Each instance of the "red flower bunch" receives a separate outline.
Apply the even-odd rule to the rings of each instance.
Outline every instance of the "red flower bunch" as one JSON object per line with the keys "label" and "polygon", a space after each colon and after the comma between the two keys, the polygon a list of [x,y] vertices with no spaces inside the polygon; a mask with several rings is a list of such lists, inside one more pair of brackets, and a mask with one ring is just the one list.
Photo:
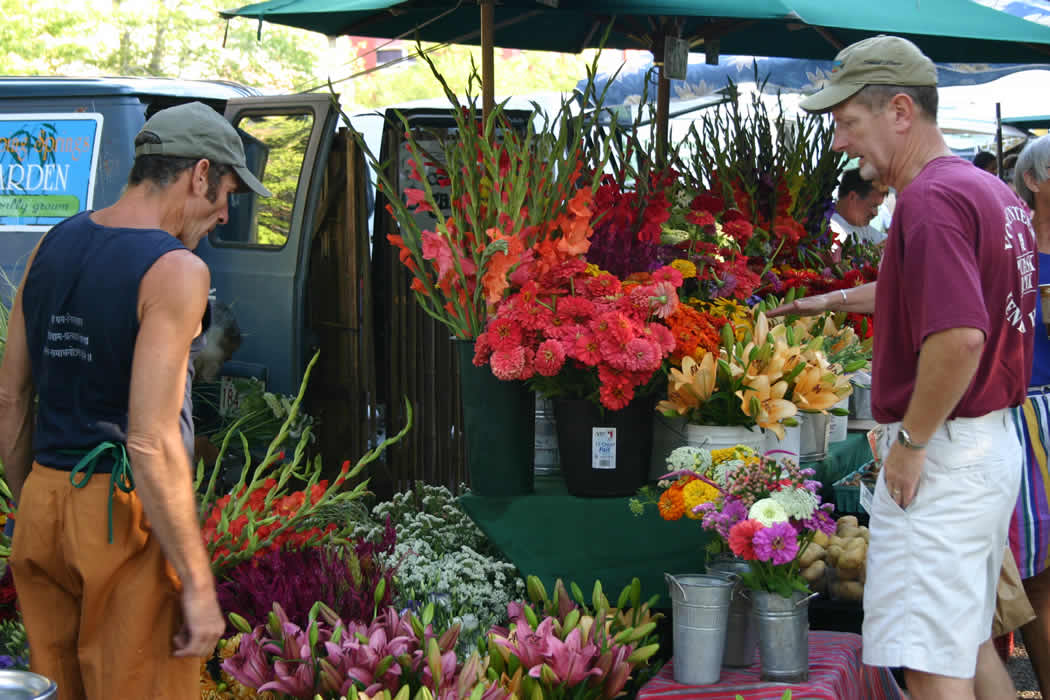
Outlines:
{"label": "red flower bunch", "polygon": [[[287,519],[299,511],[305,503],[306,492],[299,491],[274,499],[267,509],[267,496],[278,483],[270,477],[248,495],[246,506],[260,524],[254,530],[258,542],[269,543],[250,552],[251,556],[273,551],[302,549],[318,542],[326,535],[336,533],[336,525],[330,523],[324,529],[313,527],[296,530],[281,528]],[[244,531],[249,522],[249,514],[243,513],[227,523],[226,531],[231,537],[225,538],[226,544],[217,545],[221,535],[220,526],[224,511],[231,501],[231,495],[226,495],[217,500],[202,528],[205,540],[210,546],[213,564],[228,557],[234,552],[246,552],[253,543]],[[323,480],[309,488],[311,502],[316,503],[323,496],[329,485],[328,480]],[[237,497],[245,493],[243,486]]]}
{"label": "red flower bunch", "polygon": [[[387,210],[396,219],[400,232],[386,236],[398,250],[399,259],[413,276],[411,287],[426,313],[449,327],[458,338],[474,338],[480,333],[494,305],[508,292],[515,267],[525,263],[534,246],[555,241],[574,250],[573,254],[585,253],[592,212],[590,200],[608,155],[603,149],[596,155],[584,146],[592,127],[588,119],[570,118],[572,109],[566,102],[554,123],[541,127],[531,119],[517,125],[498,107],[489,120],[480,125],[474,104],[455,103],[456,128],[440,133],[430,129],[416,134],[405,124],[409,186],[400,194],[397,182],[375,157],[370,157],[379,181],[377,189],[387,197]],[[551,128],[561,132],[555,140],[538,130]]]}
{"label": "red flower bunch", "polygon": [[547,395],[570,394],[598,401],[609,410],[621,410],[634,398],[637,387],[646,384],[675,347],[675,337],[662,321],[678,308],[677,288],[682,284],[681,273],[668,266],[655,271],[648,281],[625,283],[611,274],[587,275],[580,260],[569,260],[550,270],[539,279],[526,282],[520,291],[500,303],[494,316],[476,342],[474,362],[478,367],[489,363],[495,376],[503,380],[531,380],[539,391]]}

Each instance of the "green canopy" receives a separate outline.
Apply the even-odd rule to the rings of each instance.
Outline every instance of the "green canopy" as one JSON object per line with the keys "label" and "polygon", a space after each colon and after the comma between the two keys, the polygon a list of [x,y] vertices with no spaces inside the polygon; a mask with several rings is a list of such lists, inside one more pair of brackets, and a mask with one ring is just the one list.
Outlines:
{"label": "green canopy", "polygon": [[[615,26],[607,44],[611,48],[652,48],[662,31],[676,31],[660,21],[678,18],[680,33],[697,47],[705,40],[719,39],[719,51],[727,54],[814,58],[831,57],[841,47],[875,33],[891,33],[911,38],[935,61],[986,62],[1013,62],[1050,61],[1050,28],[967,0],[881,0],[869,3],[850,3],[821,0],[505,0],[494,6],[494,44],[499,47],[574,52],[597,45],[604,27],[612,20]],[[433,42],[480,43],[480,28],[477,3],[430,0],[271,0],[222,12],[225,18],[245,17],[336,35],[415,38]]]}

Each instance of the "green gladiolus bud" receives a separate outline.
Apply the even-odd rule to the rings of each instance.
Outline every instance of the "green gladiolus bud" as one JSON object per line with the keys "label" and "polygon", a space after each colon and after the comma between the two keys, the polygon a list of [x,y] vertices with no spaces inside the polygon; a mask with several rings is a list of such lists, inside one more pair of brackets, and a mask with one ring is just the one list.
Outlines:
{"label": "green gladiolus bud", "polygon": [[228,618],[235,629],[245,634],[250,634],[252,630],[246,619],[239,615],[232,612],[228,614]]}

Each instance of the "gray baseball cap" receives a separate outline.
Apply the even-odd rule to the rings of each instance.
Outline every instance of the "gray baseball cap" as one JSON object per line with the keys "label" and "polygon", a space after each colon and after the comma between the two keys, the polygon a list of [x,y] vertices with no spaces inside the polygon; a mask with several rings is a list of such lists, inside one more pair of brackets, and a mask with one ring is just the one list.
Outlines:
{"label": "gray baseball cap", "polygon": [[879,35],[853,44],[841,50],[834,60],[831,74],[820,91],[803,99],[798,105],[804,110],[817,113],[829,111],[850,98],[866,86],[874,84],[902,86],[937,86],[937,72],[935,64],[912,42],[897,36]]}
{"label": "gray baseball cap", "polygon": [[264,197],[271,197],[271,193],[248,168],[241,138],[231,124],[215,110],[200,102],[190,102],[158,111],[146,121],[138,134],[149,133],[159,139],[160,143],[143,143],[135,148],[135,155],[156,155],[185,158],[206,159],[213,163],[231,165],[244,186]]}

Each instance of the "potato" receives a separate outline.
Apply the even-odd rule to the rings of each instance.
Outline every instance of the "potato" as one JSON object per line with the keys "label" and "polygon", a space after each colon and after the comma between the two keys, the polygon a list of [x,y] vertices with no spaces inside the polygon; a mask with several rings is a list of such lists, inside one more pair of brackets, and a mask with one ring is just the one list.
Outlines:
{"label": "potato", "polygon": [[808,566],[802,569],[800,573],[801,575],[807,582],[812,583],[819,579],[823,581],[826,568],[825,562],[818,559]]}
{"label": "potato", "polygon": [[858,526],[844,525],[846,526],[840,525],[837,533],[839,537],[845,540],[860,538],[860,531]]}
{"label": "potato", "polygon": [[838,588],[838,596],[844,600],[848,600],[859,601],[863,599],[863,585],[856,581],[840,581]]}
{"label": "potato", "polygon": [[814,562],[823,558],[825,554],[824,548],[818,544],[811,542],[806,548],[799,560],[799,564],[801,568],[805,568],[809,566]]}
{"label": "potato", "polygon": [[870,542],[870,531],[868,527],[864,526],[859,526],[860,535],[865,541]]}
{"label": "potato", "polygon": [[858,536],[851,539],[846,540],[845,551],[849,551],[855,549],[867,549],[867,541],[861,537]]}
{"label": "potato", "polygon": [[842,567],[836,569],[836,574],[838,579],[844,581],[852,581],[859,580],[861,572],[860,568],[840,568]]}
{"label": "potato", "polygon": [[830,543],[830,537],[825,533],[821,531],[816,531],[813,537],[812,542],[815,544],[819,544],[822,548],[826,548]]}
{"label": "potato", "polygon": [[829,537],[829,545],[837,545],[841,547],[845,547],[845,540],[841,537],[836,534]]}
{"label": "potato", "polygon": [[859,569],[865,561],[866,555],[866,549],[856,548],[845,550],[838,559],[837,566],[843,569]]}
{"label": "potato", "polygon": [[846,515],[840,517],[836,522],[837,530],[841,531],[842,528],[846,526],[856,527],[859,525],[858,520],[856,516],[850,515]]}
{"label": "potato", "polygon": [[839,559],[843,552],[841,545],[831,544],[827,549],[825,555],[825,560],[829,566],[837,566]]}

